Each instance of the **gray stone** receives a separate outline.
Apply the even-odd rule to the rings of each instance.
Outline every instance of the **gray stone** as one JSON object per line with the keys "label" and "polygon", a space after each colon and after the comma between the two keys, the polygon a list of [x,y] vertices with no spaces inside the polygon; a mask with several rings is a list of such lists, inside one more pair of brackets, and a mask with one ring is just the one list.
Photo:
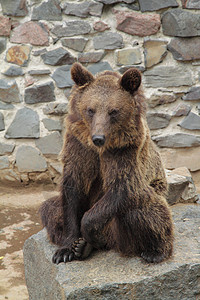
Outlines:
{"label": "gray stone", "polygon": [[67,47],[76,51],[82,52],[84,49],[88,41],[88,39],[84,38],[65,38],[61,40],[62,46]]}
{"label": "gray stone", "polygon": [[167,200],[170,205],[176,204],[176,203],[180,202],[181,198],[181,196],[186,188],[189,184],[189,182],[187,178],[186,177],[175,174],[168,171],[166,174],[168,186],[168,191]]}
{"label": "gray stone", "polygon": [[165,87],[186,86],[191,86],[193,83],[192,74],[190,70],[188,69],[182,68],[181,66],[177,67],[169,66],[156,66],[152,69],[148,70],[144,72],[145,78],[145,82],[147,87]]}
{"label": "gray stone", "polygon": [[146,69],[144,66],[140,65],[126,65],[128,66],[123,66],[118,69],[118,71],[122,74],[127,71],[127,70],[131,68],[135,68],[139,70],[140,72],[144,72]]}
{"label": "gray stone", "polygon": [[50,103],[46,105],[43,109],[43,113],[46,115],[56,115],[61,116],[67,113],[68,111],[68,107],[67,103]]}
{"label": "gray stone", "polygon": [[121,299],[126,300],[130,299],[145,300],[172,300],[176,299],[187,300],[196,300],[199,294],[200,252],[199,254],[200,243],[199,234],[200,208],[200,204],[176,204],[172,208],[175,230],[174,253],[171,259],[159,264],[146,264],[140,258],[136,257],[129,258],[121,256],[113,251],[98,251],[85,261],[74,261],[70,263],[56,265],[52,263],[52,256],[57,248],[49,242],[45,229],[32,236],[25,242],[23,251],[24,255],[25,275],[30,300],[41,299],[57,299],[106,300]]}
{"label": "gray stone", "polygon": [[123,46],[123,40],[122,36],[118,33],[114,32],[104,32],[106,33],[102,33],[102,34],[95,37],[93,39],[94,48],[97,50],[101,49],[110,50],[120,48],[124,47]]}
{"label": "gray stone", "polygon": [[183,103],[182,105],[182,103],[178,105],[174,110],[172,115],[175,117],[186,116],[188,115],[191,110],[192,107],[189,105]]}
{"label": "gray stone", "polygon": [[200,104],[198,104],[196,108],[197,108],[199,116],[200,114]]}
{"label": "gray stone", "polygon": [[21,102],[20,94],[19,93],[19,89],[17,84],[15,80],[12,80],[0,79],[0,101],[2,101],[6,103],[17,103]]}
{"label": "gray stone", "polygon": [[176,134],[159,136],[154,136],[152,137],[153,141],[155,141],[159,147],[163,148],[186,148],[200,146],[200,136],[182,133],[174,133]]}
{"label": "gray stone", "polygon": [[138,3],[136,1],[138,0],[135,0],[134,3],[135,4],[126,4],[124,3],[120,4],[120,6],[125,7],[132,10],[136,11],[140,11],[140,8]]}
{"label": "gray stone", "polygon": [[61,163],[50,163],[50,166],[55,170],[57,170],[55,171],[61,175],[63,171],[63,167]]}
{"label": "gray stone", "polygon": [[48,69],[38,69],[36,70],[32,70],[28,71],[28,74],[33,75],[47,75],[51,73],[52,72]]}
{"label": "gray stone", "polygon": [[177,125],[179,126],[186,129],[191,130],[200,130],[200,116],[199,116],[196,114],[192,112],[190,112],[188,116],[181,122]]}
{"label": "gray stone", "polygon": [[60,121],[59,120],[55,120],[47,118],[43,119],[42,121],[45,127],[46,128],[50,131],[62,131],[62,125]]}
{"label": "gray stone", "polygon": [[141,63],[142,61],[141,53],[139,49],[137,48],[130,48],[128,49],[116,50],[116,63],[118,66],[125,65],[136,65]]}
{"label": "gray stone", "polygon": [[0,101],[0,110],[11,110],[15,107],[11,104],[8,104]]}
{"label": "gray stone", "polygon": [[171,119],[171,116],[168,114],[164,113],[152,112],[148,112],[147,115],[147,119],[148,125],[151,130],[157,129],[161,129],[166,127],[168,126]]}
{"label": "gray stone", "polygon": [[19,172],[41,172],[46,170],[47,169],[47,165],[46,161],[39,151],[39,150],[36,149],[30,146],[22,145],[17,149],[16,158],[16,165],[18,169]]}
{"label": "gray stone", "polygon": [[13,151],[15,147],[15,144],[10,144],[0,143],[0,155],[11,154]]}
{"label": "gray stone", "polygon": [[60,38],[63,37],[68,37],[77,35],[88,34],[91,30],[92,29],[89,23],[84,21],[75,20],[73,21],[66,22],[61,25],[55,25],[53,29],[50,31],[58,37]]}
{"label": "gray stone", "polygon": [[70,72],[71,66],[67,65],[57,68],[56,70],[53,74],[52,77],[56,84],[59,88],[71,87],[74,83],[71,78],[71,74]]}
{"label": "gray stone", "polygon": [[6,38],[2,37],[0,37],[0,54],[5,51],[6,47],[6,42],[7,42]]}
{"label": "gray stone", "polygon": [[175,102],[177,98],[176,97],[174,94],[153,94],[148,100],[148,105],[153,108],[159,105],[167,104],[170,103]]}
{"label": "gray stone", "polygon": [[62,148],[62,138],[59,132],[54,132],[44,137],[42,137],[35,142],[37,147],[38,148],[39,148],[42,153],[47,156],[56,155],[58,155],[60,152]]}
{"label": "gray stone", "polygon": [[46,102],[50,102],[55,101],[54,86],[53,82],[48,82],[40,85],[36,85],[25,89],[24,99],[27,104],[32,104]]}
{"label": "gray stone", "polygon": [[0,2],[2,7],[3,13],[4,15],[13,16],[22,17],[27,15],[28,13],[27,5],[27,1],[25,0],[24,1],[20,0],[1,0]]}
{"label": "gray stone", "polygon": [[97,1],[108,5],[117,3],[122,2],[126,2],[124,3],[130,4],[135,2],[135,0],[122,0],[124,1],[120,0],[95,0]]}
{"label": "gray stone", "polygon": [[176,0],[150,0],[152,1],[146,0],[138,0],[139,2],[140,8],[142,12],[149,11],[153,11],[169,7],[178,7],[178,2],[177,4]]}
{"label": "gray stone", "polygon": [[0,131],[1,131],[5,130],[4,117],[4,116],[0,111]]}
{"label": "gray stone", "polygon": [[168,49],[172,54],[174,59],[182,61],[184,61],[196,60],[200,59],[200,50],[199,52],[200,44],[200,39],[199,37],[196,37],[192,38],[176,38],[172,39],[168,45]]}
{"label": "gray stone", "polygon": [[144,39],[144,53],[145,65],[148,69],[149,68],[163,61],[167,54],[167,41],[157,40],[148,39]]}
{"label": "gray stone", "polygon": [[94,16],[101,16],[103,7],[103,4],[92,1],[86,1],[82,3],[65,3],[64,10],[63,9],[64,14],[69,15],[71,15],[81,17],[87,17],[91,15]]}
{"label": "gray stone", "polygon": [[88,69],[93,75],[97,75],[96,74],[107,70],[111,70],[111,71],[113,70],[109,63],[107,61],[105,62],[101,62],[93,64],[92,65],[88,67]]}
{"label": "gray stone", "polygon": [[0,170],[9,168],[10,162],[9,164],[9,160],[7,156],[4,156],[0,157]]}
{"label": "gray stone", "polygon": [[47,2],[43,2],[39,5],[35,7],[33,7],[32,15],[31,16],[31,20],[43,20],[54,21],[58,21],[62,20],[61,8],[59,4],[60,1],[56,0],[48,0]]}
{"label": "gray stone", "polygon": [[199,0],[182,0],[182,2],[183,8],[192,9],[200,9],[200,4]]}
{"label": "gray stone", "polygon": [[97,52],[90,52],[80,53],[78,56],[78,61],[82,63],[94,63],[98,62],[102,59],[105,54],[105,52],[104,51],[101,51]]}
{"label": "gray stone", "polygon": [[45,47],[44,49],[40,49],[38,50],[32,51],[32,55],[35,56],[39,56],[47,52],[47,50]]}
{"label": "gray stone", "polygon": [[15,66],[10,66],[10,67],[3,71],[2,70],[2,74],[6,75],[7,76],[15,77],[16,76],[20,76],[24,75],[24,71],[21,67]]}
{"label": "gray stone", "polygon": [[200,100],[200,86],[195,86],[190,89],[188,91],[182,98],[182,100],[189,101],[196,100]]}
{"label": "gray stone", "polygon": [[5,135],[6,138],[17,138],[15,139],[22,138],[39,138],[40,134],[39,122],[39,118],[38,113],[29,108],[24,107],[24,108],[18,110],[11,124],[8,128]]}
{"label": "gray stone", "polygon": [[183,37],[187,37],[200,36],[200,25],[199,27],[200,20],[200,16],[199,14],[195,14],[181,9],[172,9],[174,10],[169,10],[164,13],[162,17],[162,22],[163,34],[171,36]]}
{"label": "gray stone", "polygon": [[59,65],[72,64],[75,62],[75,58],[66,50],[63,48],[61,47],[50,51],[48,51],[41,55],[42,58],[44,63],[46,64],[55,66]]}

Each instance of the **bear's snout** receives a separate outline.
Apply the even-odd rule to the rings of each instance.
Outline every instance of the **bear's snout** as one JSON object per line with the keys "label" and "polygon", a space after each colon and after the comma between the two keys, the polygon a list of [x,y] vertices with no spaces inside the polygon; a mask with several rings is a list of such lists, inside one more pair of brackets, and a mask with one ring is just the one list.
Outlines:
{"label": "bear's snout", "polygon": [[105,136],[103,135],[93,135],[92,138],[92,140],[95,146],[101,147],[102,146],[105,144]]}

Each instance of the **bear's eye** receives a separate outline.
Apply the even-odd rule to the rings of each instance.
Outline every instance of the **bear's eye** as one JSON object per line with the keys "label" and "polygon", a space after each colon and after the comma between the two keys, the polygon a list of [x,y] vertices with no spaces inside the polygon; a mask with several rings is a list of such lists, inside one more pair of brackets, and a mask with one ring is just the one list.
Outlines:
{"label": "bear's eye", "polygon": [[115,117],[118,115],[119,111],[120,110],[114,109],[110,111],[109,112],[108,114],[110,115],[108,116]]}
{"label": "bear's eye", "polygon": [[95,113],[95,110],[90,108],[87,110],[87,114],[91,117],[93,117]]}

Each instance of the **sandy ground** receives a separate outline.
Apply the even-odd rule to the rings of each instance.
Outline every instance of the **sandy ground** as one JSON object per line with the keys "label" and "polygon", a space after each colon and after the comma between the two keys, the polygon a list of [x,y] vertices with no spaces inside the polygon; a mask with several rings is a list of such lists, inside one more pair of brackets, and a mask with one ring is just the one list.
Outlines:
{"label": "sandy ground", "polygon": [[23,245],[26,239],[33,234],[38,232],[42,228],[38,213],[38,208],[42,202],[52,196],[55,192],[51,186],[49,187],[32,187],[20,189],[0,187],[0,221],[1,225],[0,232],[0,300],[8,299],[11,300],[27,300],[29,299],[25,281],[23,261],[23,250],[22,252]]}

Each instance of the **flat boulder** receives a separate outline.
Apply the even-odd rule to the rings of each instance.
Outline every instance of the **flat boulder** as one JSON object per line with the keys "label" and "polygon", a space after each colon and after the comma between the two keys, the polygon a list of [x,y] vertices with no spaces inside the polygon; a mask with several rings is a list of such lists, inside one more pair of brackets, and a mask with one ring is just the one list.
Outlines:
{"label": "flat boulder", "polygon": [[96,300],[105,299],[109,300],[114,299],[133,299],[142,300],[146,299],[150,300],[161,299],[197,299],[199,293],[200,255],[199,249],[200,247],[199,230],[200,216],[200,204],[177,204],[172,207],[173,216],[175,227],[175,235],[174,254],[170,259],[159,264],[147,264],[140,257],[125,258],[112,251],[100,251],[94,252],[92,256],[84,261],[74,261],[70,263],[56,265],[51,262],[53,253],[57,248],[49,242],[45,229],[30,237],[24,244],[24,256],[25,274],[30,300],[37,299],[79,299]]}

